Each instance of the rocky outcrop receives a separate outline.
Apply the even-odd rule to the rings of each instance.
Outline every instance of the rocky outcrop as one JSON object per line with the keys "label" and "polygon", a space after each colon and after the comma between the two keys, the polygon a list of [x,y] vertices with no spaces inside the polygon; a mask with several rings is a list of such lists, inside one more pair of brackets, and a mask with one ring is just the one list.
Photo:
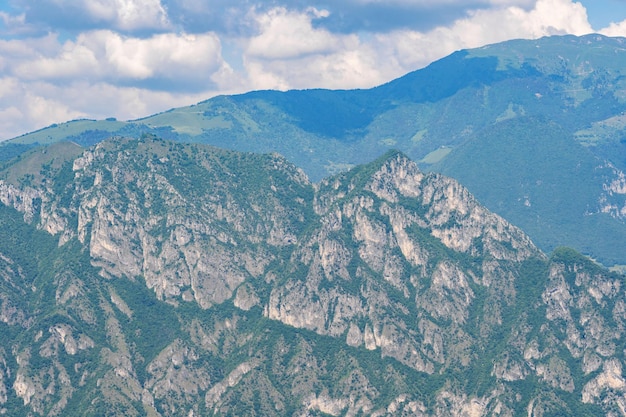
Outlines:
{"label": "rocky outcrop", "polygon": [[301,172],[277,155],[250,155],[147,138],[140,140],[114,139],[87,150],[55,175],[24,185],[17,181],[0,183],[0,201],[12,208],[0,217],[9,243],[30,235],[33,249],[0,241],[0,319],[8,337],[0,345],[0,408],[36,415],[82,414],[87,415],[339,415],[473,416],[566,413],[617,413],[625,402],[623,341],[626,317],[623,276],[609,272],[573,251],[560,249],[549,258],[539,251],[522,231],[485,209],[457,181],[435,174],[424,174],[404,154],[390,153],[375,162],[312,185]]}

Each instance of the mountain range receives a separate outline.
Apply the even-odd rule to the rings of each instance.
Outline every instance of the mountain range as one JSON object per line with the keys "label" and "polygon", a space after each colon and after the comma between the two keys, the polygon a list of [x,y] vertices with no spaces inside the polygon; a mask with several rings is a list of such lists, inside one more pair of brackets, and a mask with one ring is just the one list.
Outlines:
{"label": "mountain range", "polygon": [[365,90],[258,91],[236,96],[220,96],[189,107],[179,108],[131,122],[79,120],[60,124],[7,141],[0,150],[5,159],[33,145],[69,140],[86,147],[111,136],[138,137],[146,133],[177,141],[205,143],[234,150],[281,154],[301,168],[315,181],[375,159],[390,149],[399,149],[420,165],[421,169],[450,175],[467,187],[484,205],[525,230],[542,250],[549,251],[560,245],[568,245],[609,266],[626,263],[626,139],[623,133],[626,122],[626,40],[598,35],[549,37],[536,40],[515,40],[476,49],[460,51],[385,85]]}
{"label": "mountain range", "polygon": [[261,91],[222,97],[130,122],[81,120],[63,123],[2,143],[0,153],[0,415],[23,416],[324,416],[626,416],[626,283],[624,275],[601,265],[626,264],[626,141],[623,136],[626,105],[626,39],[588,35],[513,41],[456,53],[388,84],[366,90]]}
{"label": "mountain range", "polygon": [[457,181],[435,173],[425,173],[404,154],[392,151],[372,162],[312,184],[303,171],[279,155],[246,153],[147,137],[108,139],[86,150],[68,141],[30,150],[0,169],[0,333],[0,412],[14,416],[63,415],[107,416],[294,415],[518,416],[588,416],[624,414],[626,382],[622,374],[626,320],[624,276],[605,269],[571,249],[559,248],[548,257],[519,229],[485,208]]}

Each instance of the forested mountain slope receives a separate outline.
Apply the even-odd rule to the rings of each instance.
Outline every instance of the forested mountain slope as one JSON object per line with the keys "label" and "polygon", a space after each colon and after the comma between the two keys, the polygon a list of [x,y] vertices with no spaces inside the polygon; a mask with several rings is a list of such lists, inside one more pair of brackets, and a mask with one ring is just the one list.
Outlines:
{"label": "forested mountain slope", "polygon": [[301,170],[279,155],[240,153],[198,144],[183,144],[146,137],[139,139],[112,139],[85,150],[67,143],[29,151],[0,169],[0,334],[0,408],[10,415],[303,415],[405,415],[409,416],[556,415],[588,416],[624,414],[626,383],[623,376],[626,311],[624,277],[602,268],[571,249],[560,248],[548,257],[519,229],[485,208],[456,180],[423,171],[403,153],[390,152],[375,161],[313,184]]}
{"label": "forested mountain slope", "polygon": [[399,149],[425,169],[457,178],[491,210],[524,229],[543,250],[550,251],[560,244],[570,245],[607,265],[626,264],[626,140],[623,132],[626,126],[626,39],[591,35],[548,37],[536,40],[516,40],[455,53],[422,69],[378,87],[365,90],[258,91],[234,96],[219,96],[189,107],[179,108],[131,122],[110,119],[99,121],[81,120],[63,123],[16,138],[0,146],[0,158],[9,158],[32,146],[66,139],[86,147],[112,136],[138,137],[147,133],[182,142],[198,142],[241,151],[278,152],[304,170],[314,182],[359,164],[370,162],[391,149]]}

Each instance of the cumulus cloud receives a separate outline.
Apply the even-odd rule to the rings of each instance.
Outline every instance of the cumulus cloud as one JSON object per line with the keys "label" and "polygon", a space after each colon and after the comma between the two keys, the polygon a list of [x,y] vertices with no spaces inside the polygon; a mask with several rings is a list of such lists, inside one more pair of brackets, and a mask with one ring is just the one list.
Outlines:
{"label": "cumulus cloud", "polygon": [[303,88],[310,86],[317,86],[329,88],[351,88],[373,85],[382,79],[375,61],[375,54],[367,44],[362,42],[356,34],[339,34],[330,32],[326,29],[313,26],[313,19],[328,17],[328,11],[310,8],[301,12],[289,11],[283,8],[276,8],[254,16],[260,30],[257,35],[248,39],[244,51],[245,66],[249,82],[253,89],[268,88],[276,89]]}
{"label": "cumulus cloud", "polygon": [[132,30],[148,28],[163,28],[169,26],[166,12],[159,0],[92,0],[83,3],[86,10],[90,16],[97,20],[112,23],[114,27],[124,30]]}
{"label": "cumulus cloud", "polygon": [[323,27],[333,32],[342,33],[352,33],[362,31],[377,33],[384,33],[394,30],[411,28],[415,30],[424,31],[430,30],[438,26],[446,25],[466,15],[469,10],[473,10],[488,6],[487,1],[477,0],[471,0],[462,2],[456,1],[424,1],[396,0],[391,2],[366,0],[349,0],[344,2],[334,2],[327,8],[331,13],[327,19],[319,19],[313,23],[318,26]]}
{"label": "cumulus cloud", "polygon": [[[250,0],[163,0],[163,4],[167,11],[169,19],[176,27],[189,33],[199,33],[211,31],[228,36],[250,36],[255,32],[254,21],[248,14],[251,9],[262,13],[277,6],[278,1],[262,2]],[[289,2],[282,1],[280,4],[289,9],[295,9]]]}
{"label": "cumulus cloud", "polygon": [[83,118],[100,119],[115,117],[121,120],[136,119],[175,107],[183,106],[198,102],[222,91],[212,90],[200,90],[196,92],[184,92],[158,91],[142,88],[114,85],[103,82],[94,83],[82,82],[61,86],[47,82],[27,82],[11,77],[0,78],[0,138],[10,138],[55,123]]}
{"label": "cumulus cloud", "polygon": [[281,90],[318,87],[336,89],[344,89],[368,87],[375,85],[387,80],[384,73],[376,61],[377,55],[368,44],[359,44],[357,48],[336,51],[332,53],[320,55],[304,55],[296,59],[267,61],[249,58],[246,62],[246,71],[251,89],[277,89]]}
{"label": "cumulus cloud", "polygon": [[262,14],[276,8],[283,8],[300,13],[311,7],[328,10],[331,14],[325,19],[316,19],[314,23],[332,32],[351,33],[356,31],[385,32],[395,29],[408,28],[425,31],[441,25],[446,25],[466,15],[468,11],[499,6],[533,7],[534,0],[348,0],[329,2],[294,0],[276,0],[270,1],[248,0],[94,0],[87,1],[62,0],[20,0],[20,9],[24,10],[25,21],[41,28],[60,28],[71,31],[109,28],[129,32],[144,30],[159,30],[171,28],[189,33],[200,33],[209,31],[230,36],[252,36],[257,29],[254,19],[247,19],[247,13],[253,9]]}
{"label": "cumulus cloud", "polygon": [[591,33],[592,29],[588,22],[586,12],[580,3],[573,3],[569,0],[538,0],[532,9],[526,10],[517,6],[511,6],[499,9],[483,10],[473,12],[466,18],[458,20],[451,26],[447,28],[439,28],[428,35],[429,39],[452,43],[463,48],[475,47],[514,38],[538,38],[544,36],[566,34],[566,33],[580,35]]}
{"label": "cumulus cloud", "polygon": [[[191,83],[197,87],[207,87],[213,83],[212,76],[219,72],[228,72],[228,65],[222,60],[220,39],[213,33],[194,35],[167,33],[154,35],[148,38],[126,37],[108,30],[101,30],[81,33],[75,41],[69,40],[57,46],[34,50],[31,45],[29,56],[9,61],[7,71],[24,80],[43,80],[63,82],[72,82],[78,80],[120,82],[124,83],[149,80],[168,81],[171,88],[181,88]],[[12,41],[7,43],[6,50],[13,44],[13,54],[23,53],[19,46],[26,42]]]}
{"label": "cumulus cloud", "polygon": [[145,30],[166,30],[170,25],[166,11],[159,0],[92,0],[86,1],[64,0],[25,0],[19,5],[22,9],[25,23],[39,26],[43,32],[53,30],[90,30],[102,28],[109,28],[129,32]]}
{"label": "cumulus cloud", "polygon": [[311,20],[315,17],[329,16],[326,10],[309,9],[305,13],[291,12],[284,8],[277,8],[256,16],[260,34],[249,39],[246,52],[249,56],[267,59],[287,59],[312,54],[320,54],[331,53],[339,49],[348,49],[355,46],[356,36],[336,36],[326,30],[313,28]]}
{"label": "cumulus cloud", "polygon": [[20,80],[10,77],[2,77],[0,81],[0,137],[9,137],[14,136],[18,133],[25,133],[24,126],[31,126],[42,127],[55,122],[84,117],[85,113],[73,110],[61,100],[36,94]]}
{"label": "cumulus cloud", "polygon": [[25,14],[14,15],[6,12],[0,11],[0,21],[2,24],[0,27],[4,27],[3,31],[4,33],[14,35],[19,34],[23,34],[31,31],[26,24]]}
{"label": "cumulus cloud", "polygon": [[[203,90],[196,93],[181,93],[166,91],[156,91],[143,88],[120,86],[102,82],[97,83],[78,83],[62,88],[52,84],[39,85],[32,88],[42,97],[57,97],[62,103],[72,103],[73,108],[79,109],[78,113],[85,117],[101,119],[108,117],[115,117],[121,120],[136,119],[167,109],[191,104],[205,99],[207,93],[215,93],[215,91]],[[59,121],[70,120],[66,118],[55,120]]]}
{"label": "cumulus cloud", "polygon": [[598,32],[607,36],[618,37],[626,37],[626,20],[618,23],[612,23],[607,27]]}
{"label": "cumulus cloud", "polygon": [[[313,23],[334,32],[350,33],[356,31],[386,31],[392,28],[403,27],[419,27],[422,31],[440,24],[445,24],[464,15],[466,11],[480,7],[489,7],[491,0],[392,0],[388,1],[376,0],[348,0],[329,2],[293,0],[256,1],[252,0],[162,0],[172,23],[188,32],[200,32],[210,30],[231,36],[252,36],[257,29],[254,19],[247,19],[247,12],[253,9],[259,13],[265,13],[276,8],[283,8],[294,12],[301,13],[312,7],[319,9],[327,9],[331,15],[326,19],[315,20]],[[517,0],[516,3],[525,3],[529,0]]]}

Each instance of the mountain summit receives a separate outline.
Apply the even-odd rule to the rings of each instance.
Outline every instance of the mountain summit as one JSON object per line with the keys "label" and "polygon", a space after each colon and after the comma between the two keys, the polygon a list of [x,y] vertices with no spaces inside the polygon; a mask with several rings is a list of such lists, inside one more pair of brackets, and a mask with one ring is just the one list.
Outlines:
{"label": "mountain summit", "polygon": [[0,330],[0,412],[13,415],[160,416],[235,415],[397,415],[416,416],[619,415],[626,393],[622,371],[626,302],[623,276],[608,272],[571,249],[560,248],[547,258],[521,230],[485,208],[456,180],[434,173],[425,173],[402,152],[389,152],[375,161],[313,184],[301,170],[279,155],[242,153],[199,144],[184,144],[145,137],[141,139],[109,139],[85,150],[68,143],[30,150],[0,171]]}
{"label": "mountain summit", "polygon": [[543,250],[550,251],[560,244],[571,246],[607,265],[626,264],[624,245],[626,238],[626,141],[623,134],[626,123],[626,39],[591,35],[581,37],[558,36],[532,40],[517,40],[456,53],[387,84],[368,90],[259,91],[235,96],[221,96],[184,108],[179,108],[131,122],[79,120],[56,125],[11,140],[0,148],[0,154],[6,158],[32,146],[66,139],[86,147],[112,136],[140,137],[144,132],[182,142],[200,142],[234,150],[281,154],[301,168],[315,181],[377,158],[391,148],[400,150],[416,161],[424,171],[436,171],[457,179],[491,210],[524,229]]}

